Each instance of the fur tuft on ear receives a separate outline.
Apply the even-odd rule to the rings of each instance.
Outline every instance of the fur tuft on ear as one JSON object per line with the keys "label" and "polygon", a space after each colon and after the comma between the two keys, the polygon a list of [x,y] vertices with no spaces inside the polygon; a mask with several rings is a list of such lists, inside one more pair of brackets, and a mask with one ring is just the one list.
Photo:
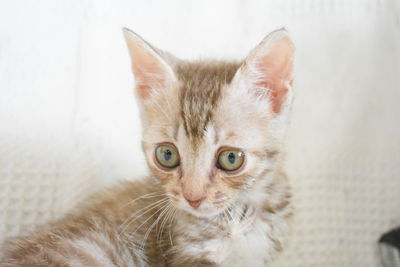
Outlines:
{"label": "fur tuft on ear", "polygon": [[169,64],[163,57],[170,58],[173,57],[155,48],[144,40],[137,34],[127,28],[123,28],[123,31],[131,58],[132,66],[132,70],[136,80],[136,88],[137,94],[140,100],[147,100],[151,94],[153,90],[162,89],[175,80],[175,76],[172,68]]}
{"label": "fur tuft on ear", "polygon": [[263,39],[259,45],[251,51],[245,62],[241,67],[238,75],[243,76],[240,78],[252,79],[253,88],[248,88],[248,90],[253,92],[260,96],[267,96],[271,104],[271,109],[275,114],[279,114],[286,103],[290,102],[289,96],[290,96],[289,90],[291,89],[293,70],[294,46],[285,29],[280,29],[271,33]]}

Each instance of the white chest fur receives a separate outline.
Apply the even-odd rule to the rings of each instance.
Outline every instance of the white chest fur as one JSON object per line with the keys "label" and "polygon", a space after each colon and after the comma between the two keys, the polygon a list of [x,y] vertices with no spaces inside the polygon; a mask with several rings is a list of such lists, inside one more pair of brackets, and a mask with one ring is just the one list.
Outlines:
{"label": "white chest fur", "polygon": [[231,226],[231,235],[218,241],[213,245],[218,246],[215,260],[220,266],[265,266],[265,262],[269,259],[271,250],[273,246],[272,242],[268,237],[268,233],[270,226],[266,223],[258,219],[257,219],[249,223],[237,222],[233,222]]}
{"label": "white chest fur", "polygon": [[275,256],[282,246],[286,238],[287,224],[286,220],[275,214],[262,214],[249,209],[245,216],[241,213],[233,212],[239,216],[225,220],[222,228],[215,225],[204,223],[195,224],[195,227],[188,227],[188,224],[182,224],[186,231],[181,237],[185,236],[190,238],[181,238],[177,245],[183,256],[192,259],[197,258],[216,263],[217,266],[228,267],[245,267],[249,266],[254,267],[263,266],[267,266]]}

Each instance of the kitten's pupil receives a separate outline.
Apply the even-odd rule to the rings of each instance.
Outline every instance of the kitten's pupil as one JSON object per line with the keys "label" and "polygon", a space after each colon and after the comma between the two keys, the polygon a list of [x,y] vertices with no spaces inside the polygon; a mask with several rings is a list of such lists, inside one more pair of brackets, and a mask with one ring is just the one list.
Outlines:
{"label": "kitten's pupil", "polygon": [[231,154],[230,152],[228,156],[228,160],[232,165],[235,161],[235,155],[232,151]]}
{"label": "kitten's pupil", "polygon": [[172,156],[172,152],[168,149],[166,150],[165,150],[164,154],[164,158],[166,161],[170,160]]}

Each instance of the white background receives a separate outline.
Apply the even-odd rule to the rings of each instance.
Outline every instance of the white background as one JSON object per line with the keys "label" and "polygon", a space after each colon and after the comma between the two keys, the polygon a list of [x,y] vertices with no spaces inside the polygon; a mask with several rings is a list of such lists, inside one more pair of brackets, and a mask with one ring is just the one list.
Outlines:
{"label": "white background", "polygon": [[140,147],[140,124],[133,94],[133,83],[128,56],[120,28],[129,27],[155,45],[185,59],[216,57],[223,59],[240,59],[269,32],[284,25],[289,29],[297,47],[295,92],[296,96],[288,142],[288,170],[293,182],[297,212],[291,244],[278,262],[278,266],[380,266],[376,242],[381,233],[400,223],[400,18],[399,1],[365,0],[229,1],[113,1],[99,0],[65,1],[43,0],[10,1],[0,0],[0,240],[31,229],[36,225],[60,216],[79,200],[95,189],[122,179],[132,179],[145,175],[147,171]]}

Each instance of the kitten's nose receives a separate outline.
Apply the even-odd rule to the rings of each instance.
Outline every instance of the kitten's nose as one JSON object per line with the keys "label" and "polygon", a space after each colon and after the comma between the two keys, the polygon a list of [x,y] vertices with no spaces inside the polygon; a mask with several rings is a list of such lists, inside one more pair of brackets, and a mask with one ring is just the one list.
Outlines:
{"label": "kitten's nose", "polygon": [[195,209],[197,209],[200,205],[204,199],[204,198],[199,199],[195,200],[190,199],[185,197],[185,198],[189,204],[191,206]]}

